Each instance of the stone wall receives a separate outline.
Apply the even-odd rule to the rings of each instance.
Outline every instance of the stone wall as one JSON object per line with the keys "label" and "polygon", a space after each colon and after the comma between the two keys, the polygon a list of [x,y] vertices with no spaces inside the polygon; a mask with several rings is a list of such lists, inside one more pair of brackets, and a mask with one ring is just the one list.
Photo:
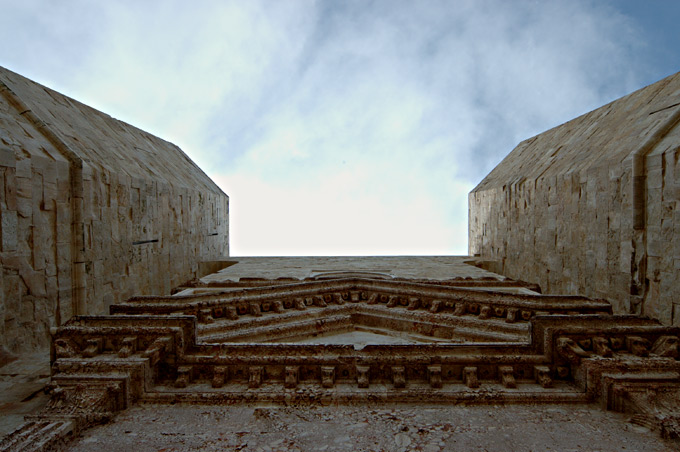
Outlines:
{"label": "stone wall", "polygon": [[0,213],[2,273],[0,299],[0,332],[1,344],[14,351],[45,345],[49,327],[59,323],[61,316],[71,316],[71,208],[69,161],[57,152],[24,115],[19,115],[4,97],[0,95],[0,171],[2,188],[0,192]]}
{"label": "stone wall", "polygon": [[618,313],[644,313],[667,323],[680,324],[680,313],[675,306],[680,300],[676,281],[680,279],[680,225],[678,213],[680,171],[677,167],[680,132],[677,124],[680,117],[680,74],[676,74],[587,114],[521,143],[469,194],[469,249],[485,267],[513,278],[538,283],[545,293],[577,294],[608,299]]}
{"label": "stone wall", "polygon": [[646,250],[645,289],[646,297],[644,313],[667,323],[680,324],[680,151],[680,124],[676,124],[672,130],[653,148],[646,158],[646,220],[643,239],[644,243],[638,244]]}
{"label": "stone wall", "polygon": [[0,67],[0,258],[2,265],[0,280],[0,347],[15,353],[47,347],[50,327],[62,324],[74,314],[108,314],[108,306],[136,294],[169,294],[172,288],[201,275],[201,262],[218,261],[228,255],[228,197],[176,146],[8,71]]}

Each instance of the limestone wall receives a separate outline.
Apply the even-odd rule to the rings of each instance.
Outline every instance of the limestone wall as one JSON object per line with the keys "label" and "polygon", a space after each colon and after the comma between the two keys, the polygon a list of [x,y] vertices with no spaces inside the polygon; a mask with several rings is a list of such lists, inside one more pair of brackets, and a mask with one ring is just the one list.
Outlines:
{"label": "limestone wall", "polygon": [[199,269],[201,261],[214,261],[228,256],[228,197],[177,147],[0,67],[0,259],[3,265],[0,280],[0,347],[15,353],[47,346],[49,328],[63,323],[74,314],[107,314],[109,304],[122,301],[135,294],[169,294],[172,288],[202,274]]}
{"label": "limestone wall", "polygon": [[469,194],[469,253],[478,255],[488,268],[514,278],[539,284],[546,293],[578,294],[609,299],[618,313],[640,312],[670,323],[680,323],[680,312],[673,314],[675,303],[679,303],[677,285],[680,269],[678,207],[680,180],[677,166],[679,139],[680,74],[677,74],[521,143]]}
{"label": "limestone wall", "polygon": [[680,324],[680,152],[680,125],[676,124],[674,128],[662,139],[646,157],[646,225],[643,245],[646,251],[645,288],[646,297],[644,313],[667,323]]}
{"label": "limestone wall", "polygon": [[[631,199],[623,194],[630,189],[630,175],[624,174],[620,168],[597,167],[583,175],[578,174],[562,175],[503,188],[470,193],[470,253],[495,262],[490,269],[514,278],[537,283],[545,293],[581,294],[592,297],[609,299],[614,304],[616,312],[628,312],[630,308],[631,260],[633,233],[631,216],[624,212],[631,207]],[[613,180],[608,177],[610,170],[615,176]]]}
{"label": "limestone wall", "polygon": [[69,163],[50,144],[23,115],[18,115],[4,97],[0,95],[0,213],[2,273],[0,279],[0,343],[15,351],[45,344],[49,329],[62,317],[71,315],[71,220]]}

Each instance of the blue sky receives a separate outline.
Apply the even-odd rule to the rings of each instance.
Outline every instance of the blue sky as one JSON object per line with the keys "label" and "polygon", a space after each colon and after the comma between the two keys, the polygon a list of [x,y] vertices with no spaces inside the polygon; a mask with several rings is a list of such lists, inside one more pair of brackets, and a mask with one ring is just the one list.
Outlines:
{"label": "blue sky", "polygon": [[233,255],[467,254],[467,193],[520,141],[680,70],[680,53],[677,27],[680,17],[680,2],[668,0],[472,1],[306,1],[137,1],[93,2],[84,0],[0,2],[0,65],[21,74],[179,145],[230,195],[231,249]]}

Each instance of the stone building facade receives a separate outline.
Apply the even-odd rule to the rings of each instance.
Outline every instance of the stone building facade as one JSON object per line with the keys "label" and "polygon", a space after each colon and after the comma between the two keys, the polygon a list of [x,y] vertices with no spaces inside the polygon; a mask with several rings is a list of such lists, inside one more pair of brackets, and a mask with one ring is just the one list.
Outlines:
{"label": "stone building facade", "polygon": [[680,72],[519,144],[469,195],[469,253],[477,257],[483,266],[508,276],[539,284],[545,293],[579,294],[610,300],[616,313],[640,313],[670,324],[680,324],[680,233]]}
{"label": "stone building facade", "polygon": [[[227,197],[176,147],[3,69],[0,73],[1,244],[3,344],[12,351],[49,342],[49,370],[31,380],[16,379],[2,369],[28,367],[19,360],[0,368],[0,390],[10,401],[0,405],[0,417],[26,403],[31,405],[18,422],[0,422],[8,434],[0,439],[0,451],[199,450],[444,450],[477,448],[504,451],[514,444],[519,450],[673,450],[680,437],[680,327],[672,325],[676,257],[675,244],[680,76],[672,77],[523,143],[471,193],[471,256],[333,257],[228,257]],[[630,313],[641,310],[663,321]],[[333,415],[347,416],[339,426]]]}
{"label": "stone building facade", "polygon": [[495,451],[516,450],[674,450],[680,433],[680,417],[677,408],[680,397],[680,329],[634,315],[613,315],[609,302],[579,296],[538,294],[537,287],[468,265],[466,256],[398,256],[392,257],[234,257],[226,268],[184,287],[173,296],[137,296],[111,306],[110,316],[76,316],[53,333],[49,401],[0,442],[0,451],[35,451],[162,450],[455,450],[463,444]]}
{"label": "stone building facade", "polygon": [[74,315],[107,313],[109,305],[123,301],[135,294],[169,294],[172,288],[202,274],[202,262],[219,261],[228,255],[228,197],[177,146],[0,67],[0,262],[0,356],[48,347],[49,328],[61,325]]}

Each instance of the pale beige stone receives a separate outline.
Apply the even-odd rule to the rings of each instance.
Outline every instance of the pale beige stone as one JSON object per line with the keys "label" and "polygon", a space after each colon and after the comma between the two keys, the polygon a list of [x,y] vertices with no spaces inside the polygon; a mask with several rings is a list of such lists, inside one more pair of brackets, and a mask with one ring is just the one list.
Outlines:
{"label": "pale beige stone", "polygon": [[[664,294],[672,290],[658,287],[660,274],[669,281],[664,287],[670,287],[680,276],[673,261],[680,233],[677,223],[677,188],[680,184],[677,150],[680,139],[680,106],[670,99],[677,99],[680,86],[680,74],[676,74],[521,143],[470,193],[469,251],[500,273],[539,284],[544,292],[582,294],[607,298],[619,313],[642,312],[671,323],[671,310]],[[633,162],[640,154],[644,183],[636,193],[634,183]],[[645,210],[643,227],[635,229],[634,216],[638,205]]]}
{"label": "pale beige stone", "polygon": [[[48,334],[39,325],[54,324],[56,311],[58,323],[64,323],[71,315],[105,313],[110,304],[124,300],[133,293],[169,293],[173,287],[199,276],[196,261],[216,261],[228,255],[228,219],[213,217],[228,213],[228,197],[177,147],[0,67],[0,169],[0,227],[3,268],[18,268],[27,290],[25,295],[4,290],[7,296],[19,299],[28,294],[41,298],[51,294],[57,309],[37,309],[33,320],[26,314],[22,323],[11,323],[10,333],[0,335],[0,345],[17,352],[34,347],[47,347]],[[217,232],[216,239],[201,245],[188,240],[189,236],[202,243],[204,237],[196,231]],[[190,208],[186,203],[189,197],[203,200]],[[37,336],[31,341],[15,340],[17,336]],[[10,320],[6,305],[0,323]],[[182,223],[174,222],[175,212],[182,212]],[[162,227],[169,222],[175,223],[171,230]]]}

